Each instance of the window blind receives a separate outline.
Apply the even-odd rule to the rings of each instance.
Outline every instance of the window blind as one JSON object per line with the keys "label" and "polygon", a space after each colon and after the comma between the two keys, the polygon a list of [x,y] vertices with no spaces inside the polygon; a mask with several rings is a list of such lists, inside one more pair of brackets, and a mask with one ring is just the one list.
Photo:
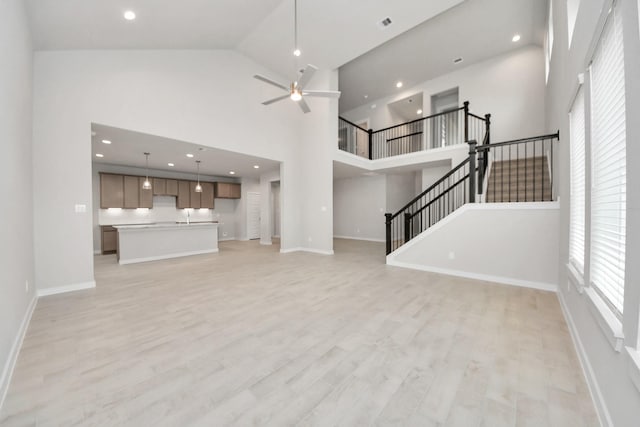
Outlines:
{"label": "window blind", "polygon": [[569,253],[570,261],[575,268],[584,275],[585,235],[585,161],[585,117],[584,94],[582,88],[580,88],[573,105],[570,114],[570,226]]}
{"label": "window blind", "polygon": [[614,310],[619,317],[623,313],[624,290],[626,221],[626,143],[624,61],[622,23],[619,8],[614,8],[605,25],[602,36],[596,48],[591,67],[592,109],[592,157],[591,161],[592,181],[591,224],[591,281],[596,290]]}

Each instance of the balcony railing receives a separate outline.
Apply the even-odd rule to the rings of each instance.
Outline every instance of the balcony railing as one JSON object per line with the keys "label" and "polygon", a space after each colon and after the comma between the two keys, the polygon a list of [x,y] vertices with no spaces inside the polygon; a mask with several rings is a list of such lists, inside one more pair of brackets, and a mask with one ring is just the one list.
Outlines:
{"label": "balcony railing", "polygon": [[372,160],[385,158],[462,144],[470,140],[476,140],[483,141],[490,130],[490,114],[486,114],[484,118],[469,112],[469,102],[465,102],[462,107],[452,110],[432,115],[376,131],[365,129],[344,118],[339,117],[339,134],[338,143],[339,149]]}

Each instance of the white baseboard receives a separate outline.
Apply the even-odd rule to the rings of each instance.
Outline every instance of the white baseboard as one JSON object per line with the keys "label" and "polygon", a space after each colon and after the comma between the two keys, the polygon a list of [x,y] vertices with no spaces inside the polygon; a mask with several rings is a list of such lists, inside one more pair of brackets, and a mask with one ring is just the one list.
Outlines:
{"label": "white baseboard", "polygon": [[599,418],[601,425],[606,426],[614,426],[596,378],[572,317],[564,300],[562,292],[558,292],[557,295],[563,315],[568,326],[570,334],[580,362],[583,373],[587,381],[587,384]]}
{"label": "white baseboard", "polygon": [[284,254],[295,252],[306,252],[324,255],[334,255],[334,250],[328,251],[323,250],[308,248],[297,247],[295,248],[281,249],[279,253]]}
{"label": "white baseboard", "polygon": [[234,237],[222,237],[224,238],[219,238],[218,241],[232,241],[237,239]]}
{"label": "white baseboard", "polygon": [[361,241],[378,242],[385,242],[385,239],[380,239],[368,238],[351,236],[335,235],[332,237],[340,239],[357,240]]}
{"label": "white baseboard", "polygon": [[58,294],[82,290],[91,289],[96,287],[96,281],[85,282],[57,287],[50,288],[38,289],[37,296],[40,297]]}
{"label": "white baseboard", "polygon": [[125,265],[129,264],[146,262],[176,258],[197,255],[214,253],[218,253],[220,249],[216,249],[197,251],[185,252],[173,254],[166,255],[162,255],[150,257],[136,258],[125,260],[119,260],[119,265]]}
{"label": "white baseboard", "polygon": [[557,292],[557,285],[540,282],[536,282],[500,276],[496,276],[442,268],[410,263],[400,262],[388,258],[387,257],[387,265],[435,273],[484,281],[510,285],[514,286],[523,287],[552,292]]}
{"label": "white baseboard", "polygon": [[0,378],[0,409],[1,409],[7,394],[10,383],[17,359],[33,313],[37,303],[38,297],[34,295],[27,308],[9,353],[8,358],[2,371],[2,375]]}
{"label": "white baseboard", "polygon": [[102,253],[102,251],[100,250],[94,250],[94,255],[101,255]]}

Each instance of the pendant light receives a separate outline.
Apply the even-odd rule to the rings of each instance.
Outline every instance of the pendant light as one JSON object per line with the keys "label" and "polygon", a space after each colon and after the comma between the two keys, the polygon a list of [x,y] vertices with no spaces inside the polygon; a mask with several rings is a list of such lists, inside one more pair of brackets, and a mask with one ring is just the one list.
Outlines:
{"label": "pendant light", "polygon": [[149,172],[148,163],[148,158],[150,154],[149,152],[145,152],[144,154],[146,157],[146,178],[142,186],[142,189],[145,190],[151,190],[152,186],[150,181],[149,179],[149,175],[148,170]]}
{"label": "pendant light", "polygon": [[301,50],[299,49],[298,42],[298,24],[297,19],[298,21],[297,4],[297,0],[294,0],[294,48],[293,55],[297,57],[301,56]]}
{"label": "pendant light", "polygon": [[197,184],[195,188],[195,192],[200,193],[202,192],[202,187],[199,180],[199,172],[200,160],[196,160],[197,168]]}

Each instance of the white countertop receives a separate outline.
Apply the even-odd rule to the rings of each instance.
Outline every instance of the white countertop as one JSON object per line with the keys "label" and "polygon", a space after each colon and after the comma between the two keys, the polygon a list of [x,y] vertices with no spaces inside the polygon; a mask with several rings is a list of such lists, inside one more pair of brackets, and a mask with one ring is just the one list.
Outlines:
{"label": "white countertop", "polygon": [[118,230],[150,229],[169,228],[184,228],[209,227],[218,226],[218,222],[196,222],[187,224],[186,222],[176,222],[172,223],[155,223],[127,225],[111,225]]}

